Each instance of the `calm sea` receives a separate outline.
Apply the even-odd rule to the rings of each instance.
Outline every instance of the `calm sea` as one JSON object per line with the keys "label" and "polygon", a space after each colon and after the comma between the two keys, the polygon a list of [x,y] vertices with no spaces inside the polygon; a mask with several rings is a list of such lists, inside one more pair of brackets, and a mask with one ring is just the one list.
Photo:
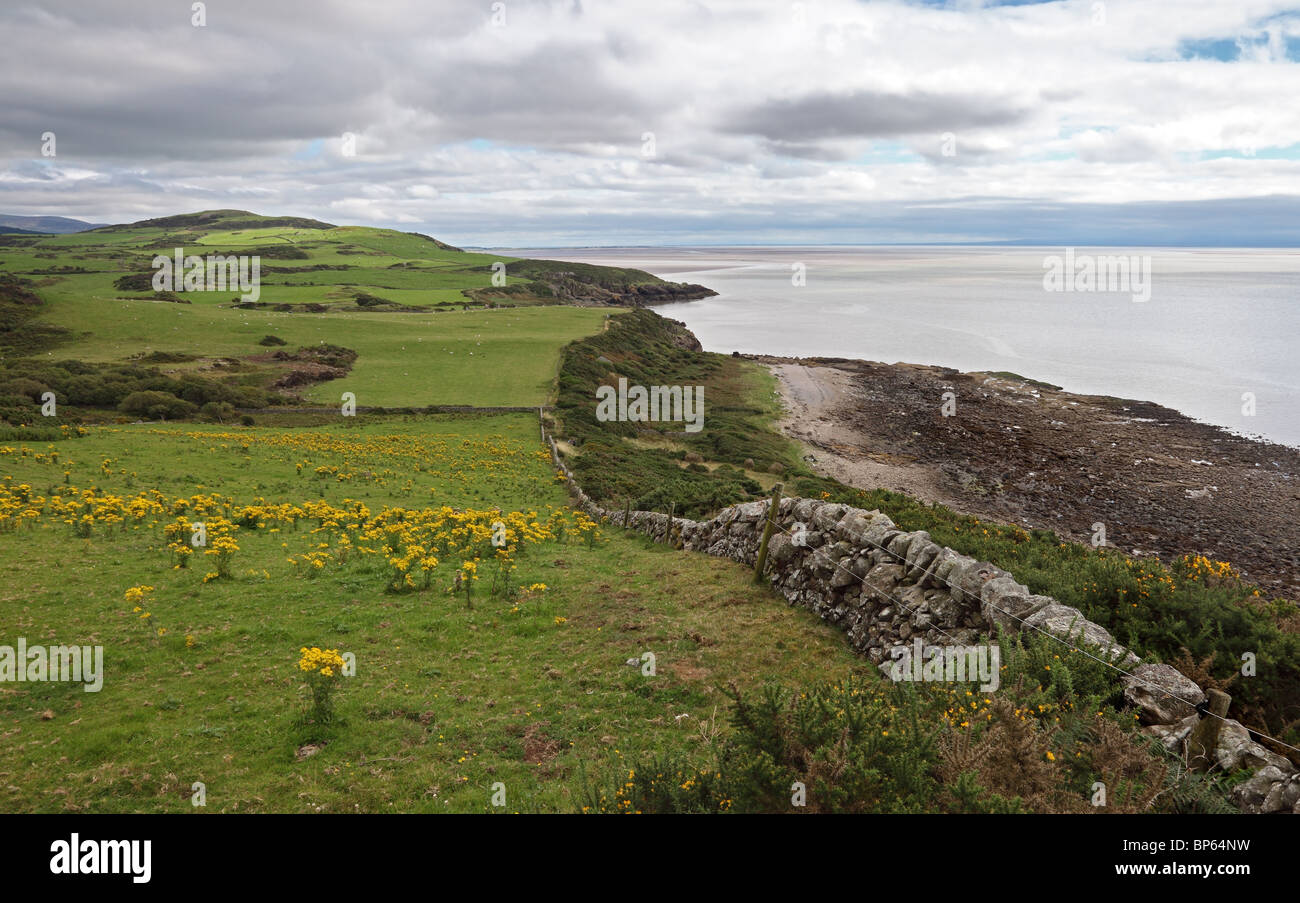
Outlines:
{"label": "calm sea", "polygon": [[[698,282],[720,292],[717,297],[659,308],[665,315],[684,321],[708,350],[795,356],[826,356],[943,365],[963,370],[1010,371],[1076,392],[1150,400],[1235,431],[1300,447],[1300,251],[1268,249],[1075,248],[1075,272],[1084,266],[1083,256],[1122,255],[1149,259],[1149,300],[1133,301],[1134,291],[1048,291],[1044,289],[1045,262],[1052,254],[1064,258],[1065,248],[800,247],[796,248],[667,248],[521,249],[511,254],[641,268],[668,280]],[[1254,395],[1254,415],[1243,413],[1245,393]]]}

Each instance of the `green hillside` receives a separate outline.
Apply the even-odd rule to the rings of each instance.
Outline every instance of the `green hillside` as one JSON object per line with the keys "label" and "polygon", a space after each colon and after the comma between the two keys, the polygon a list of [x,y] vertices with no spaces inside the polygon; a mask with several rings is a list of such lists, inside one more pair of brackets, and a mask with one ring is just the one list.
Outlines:
{"label": "green hillside", "polygon": [[[608,309],[658,295],[708,290],[671,284],[638,270],[561,264],[466,252],[422,234],[331,224],[299,217],[265,217],[235,209],[173,216],[59,236],[0,234],[0,382],[33,379],[74,407],[114,407],[125,398],[71,389],[76,379],[168,392],[199,405],[212,401],[249,409],[278,404],[338,404],[342,392],[353,392],[361,406],[532,405],[547,401],[560,347],[569,341],[598,331]],[[154,291],[154,257],[172,257],[178,247],[185,255],[259,258],[260,284],[256,300],[248,304],[237,286],[211,291]],[[300,352],[323,344],[348,350],[346,366],[322,364],[317,355]],[[104,367],[128,364],[157,386],[119,379]],[[186,395],[174,381],[214,384]],[[93,365],[90,371],[57,367],[61,360]],[[19,410],[22,392],[9,391],[8,410]]]}

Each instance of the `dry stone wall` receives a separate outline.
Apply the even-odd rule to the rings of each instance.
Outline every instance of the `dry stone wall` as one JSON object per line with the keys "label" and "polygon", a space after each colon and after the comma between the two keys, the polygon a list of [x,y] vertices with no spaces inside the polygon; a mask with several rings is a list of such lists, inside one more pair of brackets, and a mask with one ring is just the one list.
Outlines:
{"label": "dry stone wall", "polygon": [[[1109,632],[1076,609],[1031,592],[1007,571],[936,544],[926,531],[902,531],[881,512],[810,499],[785,498],[780,501],[775,529],[769,544],[767,576],[775,590],[791,603],[807,608],[844,630],[851,647],[884,670],[891,664],[890,649],[920,640],[926,645],[973,645],[998,631],[1038,630],[1103,657],[1125,672],[1125,695],[1147,732],[1159,738],[1170,751],[1181,751],[1200,715],[1195,708],[1207,698],[1197,684],[1169,665],[1146,663],[1116,642]],[[731,506],[705,522],[646,511],[625,511],[599,507],[579,486],[549,435],[553,463],[565,474],[575,504],[592,516],[681,548],[754,565],[770,503],[766,500]],[[1230,720],[1223,725],[1214,757],[1226,771],[1246,765],[1256,772],[1234,790],[1234,799],[1245,811],[1300,813],[1300,774],[1291,762],[1254,742],[1243,725]]]}

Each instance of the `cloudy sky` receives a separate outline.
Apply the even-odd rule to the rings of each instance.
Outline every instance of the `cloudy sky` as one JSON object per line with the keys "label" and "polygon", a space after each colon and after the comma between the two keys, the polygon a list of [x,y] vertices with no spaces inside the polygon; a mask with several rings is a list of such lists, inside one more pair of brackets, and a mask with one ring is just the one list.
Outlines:
{"label": "cloudy sky", "polygon": [[7,2],[0,13],[0,211],[114,222],[224,207],[426,232],[456,244],[482,246],[1019,241],[1037,243],[1300,245],[1300,9],[1267,0],[1066,0],[1062,2],[855,2],[851,0],[314,0],[304,3],[267,0]]}

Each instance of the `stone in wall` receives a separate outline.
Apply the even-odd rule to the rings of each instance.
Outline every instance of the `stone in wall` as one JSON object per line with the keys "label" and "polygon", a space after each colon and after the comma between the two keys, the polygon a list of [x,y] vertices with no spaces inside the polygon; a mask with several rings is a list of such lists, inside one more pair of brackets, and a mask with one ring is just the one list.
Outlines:
{"label": "stone in wall", "polygon": [[1205,695],[1197,684],[1169,665],[1148,663],[1137,666],[1125,680],[1124,696],[1127,701],[1139,709],[1139,717],[1143,724],[1169,725],[1196,713],[1194,707],[1205,701]]}

